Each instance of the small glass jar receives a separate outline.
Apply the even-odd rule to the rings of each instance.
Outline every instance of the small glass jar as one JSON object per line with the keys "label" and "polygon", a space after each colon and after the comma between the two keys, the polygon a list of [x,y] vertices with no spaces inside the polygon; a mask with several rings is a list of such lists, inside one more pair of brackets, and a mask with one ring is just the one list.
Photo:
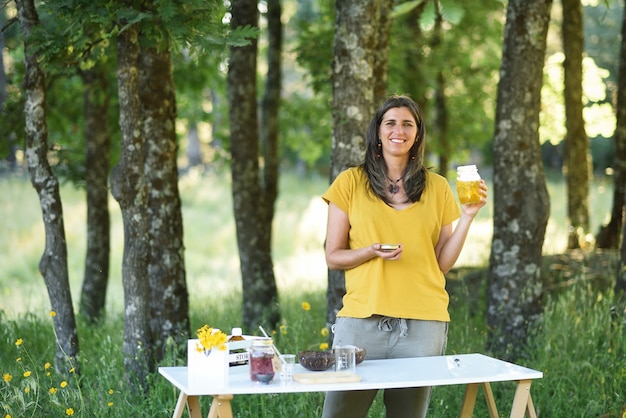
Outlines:
{"label": "small glass jar", "polygon": [[479,203],[481,198],[479,191],[479,186],[481,178],[477,170],[476,165],[466,165],[457,167],[457,174],[456,187],[459,200],[461,204],[470,204]]}
{"label": "small glass jar", "polygon": [[251,345],[249,362],[250,366],[250,376],[251,380],[267,384],[273,380],[275,373],[272,361],[274,356],[273,343],[273,338],[259,338],[253,340]]}

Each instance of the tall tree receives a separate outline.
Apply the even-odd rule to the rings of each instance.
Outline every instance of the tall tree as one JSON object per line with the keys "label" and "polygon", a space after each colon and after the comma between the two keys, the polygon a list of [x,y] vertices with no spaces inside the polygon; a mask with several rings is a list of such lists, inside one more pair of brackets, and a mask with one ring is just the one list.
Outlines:
{"label": "tall tree", "polygon": [[120,206],[124,228],[124,245],[122,267],[122,276],[124,292],[124,328],[123,349],[126,378],[137,391],[144,389],[145,379],[152,367],[149,349],[151,345],[149,286],[147,276],[150,252],[148,228],[149,224],[147,184],[145,174],[144,140],[142,128],[141,108],[139,99],[138,64],[139,42],[138,25],[122,20],[118,23],[123,29],[117,37],[118,65],[117,73],[120,114],[120,126],[122,134],[122,153],[119,161],[112,171],[110,180],[112,193]]}
{"label": "tall tree", "polygon": [[[374,100],[375,49],[385,47],[378,44],[376,38],[379,32],[380,0],[345,0],[335,2],[335,28],[333,61],[332,65],[333,99],[332,103],[333,121],[330,182],[334,180],[340,172],[351,166],[356,166],[363,161],[365,146],[365,133],[376,104]],[[337,313],[342,306],[342,299],[345,292],[345,274],[339,270],[328,270],[327,304],[327,322],[329,326],[334,323]]]}
{"label": "tall tree", "polygon": [[[22,112],[23,108],[23,103],[16,105],[9,100],[8,88],[9,82],[7,75],[5,64],[5,56],[4,52],[0,54],[0,159],[7,162],[9,168],[14,168],[16,163],[16,132],[20,131],[24,125]],[[0,51],[5,51],[8,36],[6,35],[9,31],[9,27],[14,25],[18,20],[14,17],[7,23],[6,16],[7,6],[0,8]]]}
{"label": "tall tree", "polygon": [[[442,67],[437,72],[436,77],[435,100],[434,111],[435,109],[435,128],[438,135],[439,164],[438,171],[443,177],[447,176],[450,160],[450,152],[451,146],[449,142],[448,131],[448,109],[446,97],[446,77]],[[439,2],[435,0],[436,10],[435,24],[433,29],[432,44],[433,49],[438,49],[443,41],[444,32],[443,29],[443,18]]]}
{"label": "tall tree", "polygon": [[527,341],[529,329],[541,313],[541,297],[542,287],[540,277],[543,242],[549,214],[550,205],[541,158],[538,132],[542,78],[547,33],[550,16],[551,0],[512,0],[508,2],[504,35],[503,50],[497,99],[494,144],[494,229],[489,267],[487,320],[490,327],[488,339],[489,350],[499,357],[514,359],[522,352]]}
{"label": "tall tree", "polygon": [[282,60],[281,56],[282,50],[283,34],[281,18],[281,7],[280,0],[268,0],[267,7],[267,31],[268,37],[267,60],[267,73],[264,92],[261,103],[261,111],[260,136],[263,159],[263,184],[265,191],[266,206],[263,213],[265,217],[265,229],[260,235],[267,238],[271,246],[272,228],[272,223],[274,215],[274,204],[278,195],[279,141],[279,115],[282,81]]}
{"label": "tall tree", "polygon": [[[248,329],[253,329],[260,324],[274,328],[279,320],[277,288],[274,275],[271,249],[270,234],[263,234],[267,229],[267,212],[273,203],[265,195],[266,187],[276,187],[271,184],[262,184],[259,169],[259,136],[257,102],[257,39],[253,38],[245,46],[232,46],[227,79],[228,88],[231,153],[232,193],[243,288],[243,325]],[[258,29],[258,13],[256,0],[234,0],[231,6],[231,27],[235,29],[246,26]],[[266,180],[272,178],[265,175]]]}
{"label": "tall tree", "polygon": [[85,184],[87,200],[87,250],[85,260],[85,267],[80,302],[80,312],[90,321],[96,321],[102,318],[105,310],[106,294],[109,276],[110,242],[110,217],[108,207],[109,190],[107,186],[110,162],[111,133],[107,117],[109,110],[110,96],[106,93],[109,89],[107,69],[103,63],[97,63],[94,67],[82,72],[81,75],[85,89],[83,97],[84,107],[84,128],[86,156],[85,161],[87,168],[85,178]]}
{"label": "tall tree", "polygon": [[150,252],[147,274],[150,285],[150,292],[155,297],[150,297],[150,317],[154,358],[158,361],[162,359],[166,341],[170,336],[180,343],[187,339],[190,333],[188,292],[186,284],[184,258],[183,224],[178,183],[176,120],[176,101],[171,58],[168,44],[156,46],[142,47],[139,57],[139,86],[143,133],[145,144],[145,178],[149,189],[147,211],[149,221],[148,232]]}
{"label": "tall tree", "polygon": [[4,58],[5,41],[4,40],[5,12],[5,8],[0,8],[0,51],[3,51],[0,55],[0,111],[4,113],[4,108],[5,102],[7,98],[7,81]]}
{"label": "tall tree", "polygon": [[67,259],[67,247],[65,235],[63,213],[58,181],[52,172],[48,159],[48,133],[46,121],[46,98],[45,75],[39,65],[39,58],[36,45],[31,44],[34,32],[38,29],[39,19],[33,0],[18,0],[16,3],[24,40],[26,102],[24,112],[26,123],[26,157],[32,185],[38,194],[42,212],[45,231],[45,249],[39,264],[39,269],[44,278],[54,316],[53,320],[56,338],[55,363],[56,369],[67,374],[72,367],[77,367],[76,359],[79,349],[77,330],[70,289]]}
{"label": "tall tree", "polygon": [[[623,239],[624,229],[624,208],[626,196],[626,45],[625,41],[626,31],[626,8],[623,8],[622,15],[621,42],[617,85],[616,128],[614,136],[615,148],[615,153],[612,166],[614,173],[613,201],[610,220],[608,224],[601,226],[596,238],[596,244],[597,248],[614,249],[620,248],[624,251]],[[618,272],[618,280],[615,285],[625,288],[623,273],[620,268]],[[620,246],[620,238],[622,243]]]}
{"label": "tall tree", "polygon": [[[623,209],[626,204],[626,164],[626,7],[624,7],[622,17],[622,30],[619,66],[617,98],[615,142],[616,150],[614,169],[615,167],[614,188],[613,218],[621,227],[622,232],[621,237],[621,256],[615,284],[615,296],[618,302],[619,309],[615,311],[626,315],[626,228],[623,227]],[[617,202],[616,199],[623,199]]]}
{"label": "tall tree", "polygon": [[583,97],[582,83],[583,73],[582,65],[583,53],[583,30],[582,7],[580,0],[562,0],[563,10],[562,34],[565,59],[563,64],[564,70],[564,96],[566,120],[565,157],[565,169],[567,184],[567,207],[570,226],[568,238],[568,249],[579,248],[589,230],[589,185],[591,173],[589,142],[584,126],[582,97]]}

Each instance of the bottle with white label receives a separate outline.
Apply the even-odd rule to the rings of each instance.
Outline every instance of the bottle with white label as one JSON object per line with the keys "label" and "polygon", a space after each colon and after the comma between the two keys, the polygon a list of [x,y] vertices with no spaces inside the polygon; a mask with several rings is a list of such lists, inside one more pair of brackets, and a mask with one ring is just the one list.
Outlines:
{"label": "bottle with white label", "polygon": [[[247,350],[243,348],[233,349],[229,351],[229,365],[232,366],[244,365],[248,363],[248,358],[249,358]],[[232,328],[231,335],[228,341],[230,344],[231,342],[244,341],[245,340],[242,334],[242,329],[238,327]]]}

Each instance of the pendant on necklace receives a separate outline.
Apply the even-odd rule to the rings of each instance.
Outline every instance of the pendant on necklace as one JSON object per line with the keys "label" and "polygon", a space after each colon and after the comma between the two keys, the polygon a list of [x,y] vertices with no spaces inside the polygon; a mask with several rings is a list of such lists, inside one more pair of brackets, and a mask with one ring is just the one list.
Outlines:
{"label": "pendant on necklace", "polygon": [[391,183],[390,185],[389,183],[388,189],[391,194],[394,195],[398,193],[400,189],[397,183],[403,178],[400,178],[394,181],[389,178],[388,178]]}

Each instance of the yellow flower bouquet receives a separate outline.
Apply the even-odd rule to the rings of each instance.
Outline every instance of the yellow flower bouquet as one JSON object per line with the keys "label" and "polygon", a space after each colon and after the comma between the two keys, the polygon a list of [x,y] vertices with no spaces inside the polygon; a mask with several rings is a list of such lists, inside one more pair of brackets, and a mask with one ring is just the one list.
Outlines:
{"label": "yellow flower bouquet", "polygon": [[208,356],[213,348],[215,348],[220,351],[224,351],[228,349],[227,342],[227,336],[224,332],[205,325],[200,328],[197,331],[198,342],[196,344],[196,351],[201,352]]}

